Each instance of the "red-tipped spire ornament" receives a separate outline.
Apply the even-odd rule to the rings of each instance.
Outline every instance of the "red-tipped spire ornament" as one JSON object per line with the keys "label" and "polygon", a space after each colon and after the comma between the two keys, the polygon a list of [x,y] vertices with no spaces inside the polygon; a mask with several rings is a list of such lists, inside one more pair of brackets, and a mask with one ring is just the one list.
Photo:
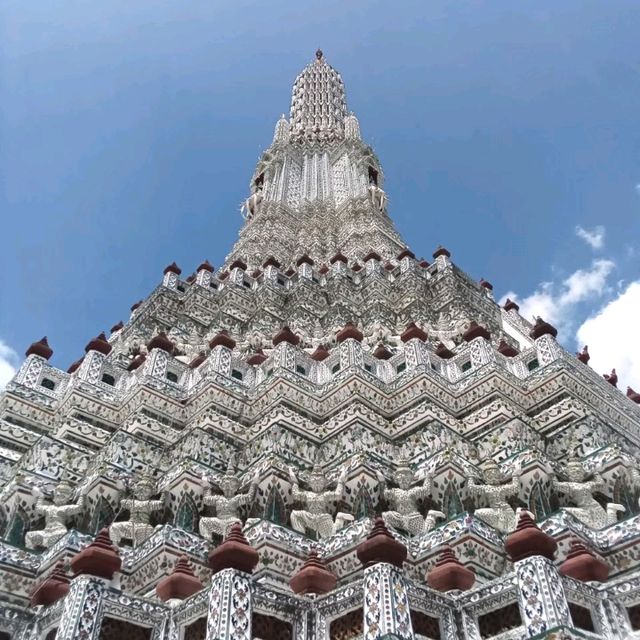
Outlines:
{"label": "red-tipped spire ornament", "polygon": [[609,571],[609,566],[603,561],[598,558],[578,539],[573,539],[571,543],[569,552],[565,560],[560,567],[560,572],[577,580],[588,582],[594,581],[599,582],[607,582]]}
{"label": "red-tipped spire ornament", "polygon": [[475,581],[475,576],[474,572],[467,568],[457,559],[453,550],[449,545],[445,545],[435,565],[427,574],[427,584],[433,589],[444,592],[454,590],[458,590],[462,591],[470,589]]}
{"label": "red-tipped spire ornament", "polygon": [[610,384],[615,387],[617,387],[618,379],[617,373],[615,368],[613,368],[610,374],[603,374],[603,378]]}
{"label": "red-tipped spire ornament", "polygon": [[501,341],[497,349],[497,351],[506,357],[516,357],[519,353],[518,349],[512,346],[504,340]]}
{"label": "red-tipped spire ornament", "polygon": [[50,347],[48,343],[47,337],[45,336],[38,341],[31,344],[27,349],[25,353],[25,356],[35,355],[43,358],[48,361],[53,354],[53,351]]}
{"label": "red-tipped spire ornament", "polygon": [[195,576],[188,558],[186,555],[181,555],[178,559],[171,574],[170,574],[159,581],[155,590],[157,595],[160,600],[165,601],[176,599],[185,599],[198,592],[204,587],[199,579]]}
{"label": "red-tipped spire ornament", "polygon": [[163,274],[172,273],[173,273],[178,276],[182,273],[182,271],[178,265],[174,261],[163,270]]}
{"label": "red-tipped spire ornament", "polygon": [[212,570],[214,574],[226,568],[232,568],[247,573],[251,573],[259,562],[259,555],[257,551],[250,546],[243,534],[241,523],[235,523],[232,527],[224,542],[209,553],[209,566]]}
{"label": "red-tipped spire ornament", "polygon": [[428,334],[413,322],[410,322],[407,326],[404,332],[400,336],[400,338],[403,343],[416,338],[422,341],[426,341],[428,337]]}
{"label": "red-tipped spire ornament", "polygon": [[451,254],[446,248],[441,245],[439,245],[437,249],[434,251],[432,255],[434,259],[436,259],[441,256],[446,256],[444,257],[451,258]]}
{"label": "red-tipped spire ornament", "polygon": [[519,311],[519,305],[515,302],[508,298],[507,298],[503,306],[503,309],[508,312],[513,310],[518,311]]}
{"label": "red-tipped spire ornament", "polygon": [[480,325],[474,321],[471,321],[468,328],[462,335],[462,337],[465,342],[469,342],[479,337],[489,340],[491,336],[489,331],[484,327]]}
{"label": "red-tipped spire ornament", "polygon": [[373,356],[378,359],[384,360],[388,360],[393,356],[392,352],[388,350],[384,344],[380,343],[373,352]]}
{"label": "red-tipped spire ornament", "polygon": [[312,549],[309,553],[307,560],[291,579],[289,583],[293,592],[297,594],[322,594],[327,593],[335,589],[337,582],[337,578],[331,571],[327,569],[324,563],[319,557],[315,549]]}
{"label": "red-tipped spire ornament", "polygon": [[173,352],[175,345],[168,337],[164,331],[161,331],[147,343],[147,348],[149,352],[153,349],[160,349],[169,353]]}
{"label": "red-tipped spire ornament", "polygon": [[286,342],[294,346],[299,345],[300,339],[288,326],[284,326],[279,332],[275,334],[272,340],[274,346],[275,346],[283,342]]}
{"label": "red-tipped spire ornament", "polygon": [[236,342],[229,334],[226,330],[221,330],[211,339],[208,346],[212,349],[218,346],[223,346],[231,350],[235,349]]}
{"label": "red-tipped spire ornament", "polygon": [[407,556],[407,549],[402,543],[393,538],[388,530],[382,517],[377,517],[371,530],[366,540],[359,544],[356,549],[356,553],[359,560],[365,568],[378,563],[387,563],[401,568]]}
{"label": "red-tipped spire ornament", "polygon": [[111,580],[114,574],[120,570],[122,562],[117,547],[114,546],[111,541],[108,528],[103,528],[97,535],[94,541],[74,556],[71,562],[71,567],[75,575],[91,575]]}
{"label": "red-tipped spire ornament", "polygon": [[330,352],[326,348],[325,346],[321,344],[313,352],[310,357],[315,361],[320,362],[324,360],[330,356]]}
{"label": "red-tipped spire ornament", "polygon": [[628,398],[637,404],[640,404],[640,394],[630,387],[627,387],[627,389],[626,394]]}
{"label": "red-tipped spire ornament", "polygon": [[104,332],[102,332],[88,343],[85,348],[85,352],[87,353],[92,350],[107,355],[111,352],[112,348],[111,344],[108,342]]}
{"label": "red-tipped spire ornament", "polygon": [[540,317],[537,317],[534,325],[529,335],[534,339],[538,339],[544,335],[550,335],[555,338],[557,335],[557,329],[549,323],[545,321]]}
{"label": "red-tipped spire ornament", "polygon": [[37,606],[41,605],[48,606],[66,596],[70,588],[70,579],[65,570],[64,561],[60,560],[55,566],[52,572],[41,582],[35,586],[30,595],[30,602],[31,606]]}
{"label": "red-tipped spire ornament", "polygon": [[352,321],[348,321],[342,329],[336,333],[336,340],[339,344],[348,339],[353,339],[359,342],[363,341],[363,334]]}
{"label": "red-tipped spire ornament", "polygon": [[588,351],[588,347],[589,346],[585,345],[582,350],[581,352],[576,353],[576,356],[578,360],[586,365],[589,361],[590,359],[590,355]]}
{"label": "red-tipped spire ornament", "polygon": [[505,549],[513,562],[519,561],[528,557],[539,555],[547,558],[553,560],[557,547],[557,543],[554,538],[542,531],[537,525],[527,510],[520,510],[518,519],[516,529],[507,536],[505,540]]}

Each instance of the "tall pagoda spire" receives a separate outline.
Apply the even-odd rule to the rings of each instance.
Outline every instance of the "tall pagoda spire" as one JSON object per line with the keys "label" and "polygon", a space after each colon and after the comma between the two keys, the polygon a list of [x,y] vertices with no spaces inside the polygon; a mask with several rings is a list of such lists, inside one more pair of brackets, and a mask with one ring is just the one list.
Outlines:
{"label": "tall pagoda spire", "polygon": [[376,154],[361,138],[357,117],[348,111],[344,85],[341,75],[327,62],[322,51],[318,49],[314,61],[307,65],[294,81],[289,119],[283,115],[276,124],[272,145],[261,155],[250,183],[250,193],[243,206],[246,222],[240,233],[240,237],[227,259],[227,265],[239,259],[247,262],[250,268],[258,267],[271,254],[286,266],[304,254],[319,262],[325,262],[339,251],[353,262],[373,250],[384,258],[395,257],[405,246],[386,214],[387,197],[383,189],[384,176]]}

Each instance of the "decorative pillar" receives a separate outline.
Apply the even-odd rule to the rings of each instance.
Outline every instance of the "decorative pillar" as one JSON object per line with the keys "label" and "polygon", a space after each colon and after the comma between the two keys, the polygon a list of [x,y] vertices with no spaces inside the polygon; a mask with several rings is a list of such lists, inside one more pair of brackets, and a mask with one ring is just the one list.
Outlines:
{"label": "decorative pillar", "polygon": [[242,525],[237,523],[232,526],[229,534],[223,543],[209,554],[209,565],[213,571],[212,582],[210,590],[206,640],[252,640],[252,592],[251,573],[259,561],[258,553],[249,545],[242,532]]}
{"label": "decorative pillar", "polygon": [[343,329],[336,333],[336,339],[339,344],[340,364],[342,369],[350,367],[364,367],[364,361],[361,343],[363,339],[363,334],[352,322],[348,322]]}
{"label": "decorative pillar", "polygon": [[245,273],[247,266],[241,259],[236,259],[229,267],[230,271],[229,282],[237,285],[242,286],[244,281]]}
{"label": "decorative pillar", "polygon": [[344,275],[346,272],[346,267],[348,263],[348,258],[339,252],[330,259],[331,271],[333,275],[339,274]]}
{"label": "decorative pillar", "polygon": [[409,271],[415,271],[416,261],[415,254],[408,249],[406,249],[400,253],[397,258],[400,264],[400,272],[405,273]]}
{"label": "decorative pillar", "polygon": [[426,341],[428,337],[427,333],[421,329],[412,321],[406,328],[405,331],[401,334],[400,338],[404,345],[405,361],[408,369],[412,369],[424,365],[430,367],[430,360],[429,353],[426,347]]}
{"label": "decorative pillar", "polygon": [[261,265],[264,270],[264,280],[272,283],[273,284],[277,284],[277,280],[280,272],[281,263],[274,258],[274,257],[270,257]]}
{"label": "decorative pillar", "polygon": [[178,285],[179,277],[182,271],[175,262],[173,262],[165,268],[163,272],[163,278],[162,285],[172,290],[176,290]]}
{"label": "decorative pillar", "polygon": [[107,340],[105,334],[101,333],[87,344],[85,348],[85,355],[80,365],[77,373],[77,377],[91,384],[96,384],[101,378],[102,367],[106,357],[112,351],[112,346]]}
{"label": "decorative pillar", "polygon": [[392,537],[386,527],[383,519],[379,517],[375,521],[374,525],[366,540],[357,546],[357,555],[364,568],[364,636],[364,640],[380,640],[389,636],[402,640],[414,640],[407,589],[401,567],[407,555],[407,548]]}
{"label": "decorative pillar", "polygon": [[528,557],[515,563],[514,567],[517,580],[519,603],[526,638],[532,638],[550,629],[563,625],[569,627],[573,626],[564,589],[560,575],[552,560],[540,555]]}
{"label": "decorative pillar", "polygon": [[206,260],[201,264],[197,268],[196,280],[196,284],[203,287],[208,288],[210,287],[212,279],[212,274],[214,271],[214,267]]}
{"label": "decorative pillar", "polygon": [[31,344],[25,353],[26,358],[15,378],[15,382],[31,388],[37,387],[45,364],[53,354],[53,350],[49,347],[46,335],[40,340]]}
{"label": "decorative pillar", "polygon": [[538,361],[541,367],[556,360],[562,356],[562,350],[556,342],[557,329],[550,324],[538,317],[530,333],[530,337],[534,339],[534,343],[536,348]]}
{"label": "decorative pillar", "polygon": [[236,347],[236,342],[229,335],[227,331],[222,330],[208,343],[211,350],[209,358],[209,370],[225,376],[231,376],[232,350]]}
{"label": "decorative pillar", "polygon": [[284,326],[273,338],[272,341],[274,348],[271,356],[274,367],[284,368],[295,373],[296,367],[296,348],[300,341],[299,336],[292,332],[288,326]]}
{"label": "decorative pillar", "polygon": [[145,374],[158,379],[165,380],[169,358],[174,349],[174,343],[168,338],[164,332],[160,332],[159,334],[150,340],[147,344],[148,355],[145,364]]}
{"label": "decorative pillar", "polygon": [[376,272],[380,272],[381,268],[381,261],[382,259],[380,255],[374,251],[372,251],[364,257],[365,267],[365,274],[369,275]]}
{"label": "decorative pillar", "polygon": [[445,247],[439,246],[433,254],[432,254],[437,266],[438,271],[442,271],[451,264],[450,258],[451,254]]}
{"label": "decorative pillar", "polygon": [[103,617],[103,594],[107,585],[105,580],[94,576],[86,575],[79,575],[72,580],[69,592],[65,599],[63,611],[57,631],[56,640],[98,640]]}
{"label": "decorative pillar", "polygon": [[484,327],[472,320],[469,327],[462,335],[464,341],[469,343],[469,351],[472,367],[476,368],[488,363],[495,361],[495,354],[491,346],[490,338],[491,338],[489,331]]}
{"label": "decorative pillar", "polygon": [[313,269],[314,261],[306,254],[296,261],[296,265],[298,268],[298,276],[308,280],[312,280],[313,276]]}

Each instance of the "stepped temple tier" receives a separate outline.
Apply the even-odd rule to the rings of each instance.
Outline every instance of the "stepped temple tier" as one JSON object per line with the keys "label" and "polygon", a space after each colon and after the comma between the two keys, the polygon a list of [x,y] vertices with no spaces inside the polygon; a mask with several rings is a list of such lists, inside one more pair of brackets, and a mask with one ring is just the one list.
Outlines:
{"label": "stepped temple tier", "polygon": [[558,345],[555,328],[542,319],[530,324],[512,300],[499,307],[490,283],[463,273],[445,247],[437,247],[429,261],[416,257],[390,221],[383,170],[373,149],[364,142],[356,116],[348,110],[343,80],[319,52],[294,82],[290,113],[277,121],[272,145],[261,155],[243,205],[244,222],[237,241],[224,263],[202,261],[190,276],[172,262],[149,297],[133,305],[129,318],[78,347],[78,359],[64,372],[49,362],[56,345],[43,338],[28,347],[23,365],[0,397],[0,535],[0,640],[395,640],[640,638],[640,394],[617,388],[617,376],[590,369],[587,349],[576,356]]}

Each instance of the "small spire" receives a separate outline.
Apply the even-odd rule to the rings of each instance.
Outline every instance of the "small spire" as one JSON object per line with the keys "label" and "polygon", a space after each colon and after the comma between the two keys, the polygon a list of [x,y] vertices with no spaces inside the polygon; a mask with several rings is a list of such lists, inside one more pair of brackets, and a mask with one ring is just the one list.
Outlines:
{"label": "small spire", "polygon": [[318,48],[315,54],[316,57],[318,61],[322,60],[323,58],[323,51],[319,48]]}

